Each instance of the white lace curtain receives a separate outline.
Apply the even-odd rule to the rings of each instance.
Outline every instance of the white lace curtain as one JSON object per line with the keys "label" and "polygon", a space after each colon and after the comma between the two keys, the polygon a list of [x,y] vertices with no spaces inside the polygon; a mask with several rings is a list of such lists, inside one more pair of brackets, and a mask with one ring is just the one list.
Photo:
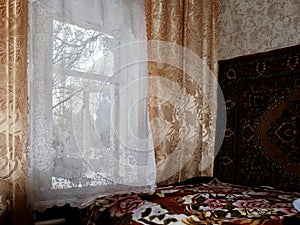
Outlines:
{"label": "white lace curtain", "polygon": [[148,122],[147,103],[147,60],[144,6],[144,1],[136,0],[32,0],[29,7],[30,22],[29,51],[30,124],[29,175],[30,204],[36,209],[42,210],[48,207],[69,203],[73,206],[79,206],[95,196],[124,191],[143,191],[152,189],[155,184],[155,164],[153,146]]}

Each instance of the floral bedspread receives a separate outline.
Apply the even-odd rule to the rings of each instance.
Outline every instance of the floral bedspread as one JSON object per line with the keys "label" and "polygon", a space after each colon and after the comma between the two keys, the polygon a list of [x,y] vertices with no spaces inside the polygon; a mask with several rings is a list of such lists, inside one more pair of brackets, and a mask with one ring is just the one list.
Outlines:
{"label": "floral bedspread", "polygon": [[[300,197],[300,193],[284,192],[267,187],[258,187],[252,188],[223,183],[214,180],[206,184],[171,186],[159,188],[153,193],[149,194],[137,194],[133,193],[127,194],[112,195],[97,199],[86,210],[86,224],[91,225],[100,224],[111,225],[122,225],[161,224],[165,225],[182,224],[197,224],[201,225],[226,224],[265,225],[300,224],[297,220],[300,215],[291,203]],[[293,221],[290,224],[289,220]]]}

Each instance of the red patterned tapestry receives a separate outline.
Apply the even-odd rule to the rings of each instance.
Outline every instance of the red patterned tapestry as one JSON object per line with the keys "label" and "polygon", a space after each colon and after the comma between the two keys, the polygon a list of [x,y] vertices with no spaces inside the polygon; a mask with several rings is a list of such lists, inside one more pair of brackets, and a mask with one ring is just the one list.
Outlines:
{"label": "red patterned tapestry", "polygon": [[223,61],[219,61],[219,82],[223,92],[226,103],[227,119],[227,124],[224,141],[215,161],[215,175],[222,181],[237,183],[245,185],[266,185],[289,190],[300,191],[300,45],[287,48]]}

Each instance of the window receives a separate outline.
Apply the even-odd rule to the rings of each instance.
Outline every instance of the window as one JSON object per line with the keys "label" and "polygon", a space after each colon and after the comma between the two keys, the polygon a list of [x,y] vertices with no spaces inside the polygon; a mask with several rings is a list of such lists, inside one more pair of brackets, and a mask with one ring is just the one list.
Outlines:
{"label": "window", "polygon": [[143,191],[151,189],[155,184],[155,163],[152,139],[149,133],[147,106],[147,52],[143,1],[135,0],[115,0],[109,1],[91,0],[87,1],[77,0],[75,5],[71,0],[40,0],[30,2],[30,54],[29,61],[30,117],[29,180],[29,199],[34,209],[44,209],[55,204],[60,205],[67,203],[77,206],[99,194],[113,193],[123,191]]}
{"label": "window", "polygon": [[[52,188],[65,188],[91,186],[107,184],[108,180],[103,179],[104,171],[100,173],[102,167],[97,166],[99,161],[105,162],[109,157],[106,153],[111,152],[119,148],[117,139],[114,134],[114,127],[118,127],[117,120],[118,115],[114,114],[115,119],[111,117],[111,104],[119,102],[119,82],[113,77],[116,60],[114,54],[111,50],[115,45],[116,40],[111,36],[101,32],[82,28],[75,25],[55,20],[53,20],[53,66],[52,87],[52,114],[54,134],[53,147],[63,155],[55,158],[56,170],[52,179]],[[81,174],[80,179],[74,179],[74,170]],[[69,171],[63,169],[64,165],[72,165]],[[81,161],[85,158],[85,162]]]}

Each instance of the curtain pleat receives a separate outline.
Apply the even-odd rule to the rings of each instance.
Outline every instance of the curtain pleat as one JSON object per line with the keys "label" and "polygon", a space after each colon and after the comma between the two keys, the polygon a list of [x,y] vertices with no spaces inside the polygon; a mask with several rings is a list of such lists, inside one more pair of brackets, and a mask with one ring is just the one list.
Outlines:
{"label": "curtain pleat", "polygon": [[27,64],[27,0],[0,0],[0,224],[27,224],[29,214],[27,210],[26,202],[27,180],[28,119]]}
{"label": "curtain pleat", "polygon": [[[148,54],[150,59],[154,54],[156,58],[148,63],[149,85],[149,110],[151,127],[155,149],[157,168],[157,184],[165,184],[179,182],[195,176],[212,176],[213,170],[215,126],[216,119],[217,73],[218,32],[219,10],[219,2],[208,0],[182,0],[178,1],[168,0],[163,1],[157,0],[146,0],[146,12],[147,34],[148,41],[155,41],[155,45],[148,44]],[[199,83],[189,71],[195,65],[191,64],[190,51],[194,52],[203,64],[202,69],[202,79]],[[166,53],[163,46],[167,42],[182,46],[183,50],[177,51],[178,46],[168,50],[173,51],[172,60],[178,62],[175,66],[165,62],[162,62],[158,59],[165,57]],[[182,94],[173,98],[165,97],[166,92],[173,92],[177,88]]]}

